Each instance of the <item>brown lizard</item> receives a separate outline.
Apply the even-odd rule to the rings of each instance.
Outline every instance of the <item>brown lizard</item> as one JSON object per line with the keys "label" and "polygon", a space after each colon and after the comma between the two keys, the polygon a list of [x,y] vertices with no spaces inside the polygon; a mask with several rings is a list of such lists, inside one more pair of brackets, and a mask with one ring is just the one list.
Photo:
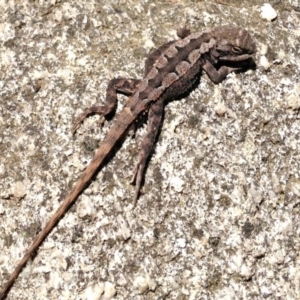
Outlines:
{"label": "brown lizard", "polygon": [[213,82],[219,83],[231,72],[244,69],[256,51],[256,46],[250,35],[246,30],[236,27],[223,26],[203,33],[191,33],[186,28],[178,30],[179,39],[165,44],[151,53],[145,61],[145,74],[143,80],[118,78],[112,79],[108,85],[105,105],[91,107],[85,110],[74,122],[73,133],[85,118],[92,114],[98,114],[102,116],[107,116],[115,111],[117,103],[117,93],[122,93],[129,96],[127,103],[116,119],[114,123],[101,144],[94,157],[63,202],[48,222],[46,226],[36,237],[0,292],[0,299],[4,299],[12,285],[26,263],[46,237],[82,192],[113,149],[115,145],[142,113],[148,113],[148,122],[147,133],[142,143],[138,161],[132,180],[136,185],[134,199],[134,204],[138,198],[146,165],[152,153],[162,122],[164,108],[167,101],[178,99],[194,88],[200,77],[202,68]]}

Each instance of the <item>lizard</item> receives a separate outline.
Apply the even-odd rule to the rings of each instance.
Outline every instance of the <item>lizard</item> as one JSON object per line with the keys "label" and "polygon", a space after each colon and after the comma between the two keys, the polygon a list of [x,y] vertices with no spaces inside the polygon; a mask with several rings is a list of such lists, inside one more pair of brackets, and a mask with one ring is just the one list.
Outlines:
{"label": "lizard", "polygon": [[127,101],[100,145],[93,158],[59,207],[33,241],[20,262],[17,265],[0,292],[0,300],[3,300],[26,264],[47,236],[90,182],[92,178],[115,147],[116,143],[121,140],[131,125],[135,123],[141,115],[146,114],[148,118],[147,132],[142,142],[137,165],[133,171],[132,183],[136,184],[133,201],[134,207],[139,195],[146,167],[150,158],[162,124],[164,108],[168,101],[178,99],[195,88],[201,75],[203,69],[211,81],[216,84],[222,82],[229,73],[245,70],[256,52],[256,44],[248,31],[239,27],[227,26],[221,26],[205,32],[197,32],[191,33],[189,29],[182,28],[177,31],[179,39],[168,42],[153,51],[146,59],[144,77],[140,80],[136,79],[114,78],[109,82],[106,93],[106,101],[104,105],[87,108],[75,119],[72,130],[74,134],[79,126],[89,115],[97,114],[105,118],[116,111],[118,93],[128,95]]}

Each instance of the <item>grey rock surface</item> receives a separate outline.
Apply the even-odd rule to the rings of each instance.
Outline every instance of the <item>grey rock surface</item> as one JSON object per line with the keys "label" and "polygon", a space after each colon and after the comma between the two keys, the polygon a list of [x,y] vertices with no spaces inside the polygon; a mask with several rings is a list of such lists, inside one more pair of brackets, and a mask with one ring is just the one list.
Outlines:
{"label": "grey rock surface", "polygon": [[[8,295],[7,300],[47,299],[300,299],[300,215],[300,151],[300,67],[299,58],[300,18],[298,1],[274,1],[270,3],[278,16],[270,22],[261,15],[263,1],[145,1],[2,1],[0,5],[0,219],[0,285],[4,283],[23,255],[37,233],[41,230],[90,160],[113,120],[105,123],[102,129],[97,124],[99,118],[95,116],[86,120],[73,138],[71,133],[72,121],[84,108],[104,101],[106,86],[111,78],[119,76],[142,78],[144,59],[151,50],[176,37],[176,28],[185,25],[193,31],[201,31],[221,25],[234,24],[249,30],[257,42],[256,69],[239,74],[230,74],[222,84],[214,85],[204,73],[198,88],[183,100],[170,103],[166,108],[164,126],[146,174],[144,192],[135,209],[131,210],[134,188],[129,183],[138,156],[140,143],[146,131],[145,125],[139,129],[134,138],[131,130],[120,148],[42,244],[33,260],[27,264]],[[126,98],[122,96],[119,111]]]}

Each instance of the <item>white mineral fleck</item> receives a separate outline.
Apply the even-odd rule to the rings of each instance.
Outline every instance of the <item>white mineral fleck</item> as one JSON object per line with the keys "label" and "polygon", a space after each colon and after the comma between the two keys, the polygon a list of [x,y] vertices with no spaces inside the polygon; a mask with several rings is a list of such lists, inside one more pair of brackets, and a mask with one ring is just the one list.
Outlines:
{"label": "white mineral fleck", "polygon": [[55,250],[51,252],[51,258],[50,263],[52,267],[57,269],[58,270],[66,270],[68,265],[67,266],[67,262],[63,254],[60,250]]}
{"label": "white mineral fleck", "polygon": [[282,49],[280,49],[278,53],[277,57],[274,61],[274,63],[279,63],[283,61],[286,56],[286,54],[284,50]]}
{"label": "white mineral fleck", "polygon": [[180,177],[174,176],[170,178],[170,185],[174,188],[176,192],[180,192],[182,191],[184,187],[184,182],[185,184],[184,179],[183,181]]}
{"label": "white mineral fleck", "polygon": [[189,7],[188,7],[184,9],[185,15],[188,15],[190,17],[197,17],[197,12],[193,9]]}
{"label": "white mineral fleck", "polygon": [[264,55],[260,57],[260,65],[266,70],[268,70],[271,66],[271,64],[266,57],[266,55],[265,57]]}
{"label": "white mineral fleck", "polygon": [[214,194],[213,196],[213,200],[217,201],[221,199],[222,195],[220,194]]}
{"label": "white mineral fleck", "polygon": [[254,249],[253,247],[252,253],[253,257],[259,257],[265,254],[266,252],[266,243],[265,245],[266,236],[263,234],[259,234],[261,235],[256,236],[254,244]]}
{"label": "white mineral fleck", "polygon": [[73,149],[69,148],[71,149],[69,149],[63,153],[67,156],[69,156],[73,154]]}
{"label": "white mineral fleck", "polygon": [[20,181],[18,181],[14,183],[11,188],[11,192],[12,196],[19,199],[23,198],[26,194],[27,190],[26,189],[27,184],[26,186],[23,182]]}
{"label": "white mineral fleck", "polygon": [[147,278],[140,276],[139,276],[135,278],[134,283],[133,283],[135,287],[139,292],[139,293],[143,293],[147,291],[148,287],[148,285]]}
{"label": "white mineral fleck", "polygon": [[282,191],[282,188],[279,180],[276,174],[272,174],[272,183],[274,191],[274,192],[278,194],[279,193]]}
{"label": "white mineral fleck", "polygon": [[261,290],[262,295],[267,296],[272,294],[272,292],[269,287],[265,286],[263,286],[262,285]]}
{"label": "white mineral fleck", "polygon": [[286,97],[286,101],[283,102],[287,104],[285,106],[294,110],[298,110],[300,107],[300,86],[296,86],[291,93]]}
{"label": "white mineral fleck", "polygon": [[216,18],[215,17],[215,16],[204,11],[203,14],[203,20],[205,24],[212,22],[210,21]]}
{"label": "white mineral fleck", "polygon": [[90,58],[86,56],[82,57],[78,59],[76,59],[76,62],[79,66],[84,67],[88,65],[89,64],[89,60]]}
{"label": "white mineral fleck", "polygon": [[259,204],[262,200],[262,195],[260,191],[260,190],[255,188],[254,185],[251,185],[250,189],[249,190],[251,197],[252,195],[252,200],[257,204]]}
{"label": "white mineral fleck", "polygon": [[118,215],[117,220],[117,222],[119,226],[119,232],[124,240],[126,240],[130,238],[131,236],[130,228],[127,221],[124,219],[122,215]]}
{"label": "white mineral fleck", "polygon": [[153,41],[149,39],[147,39],[144,44],[144,47],[147,49],[151,49],[155,47],[155,45]]}
{"label": "white mineral fleck", "polygon": [[280,84],[288,86],[293,84],[291,80],[290,79],[290,78],[285,77],[280,80]]}
{"label": "white mineral fleck", "polygon": [[292,219],[288,216],[284,218],[286,219],[280,220],[275,220],[275,224],[276,232],[279,233],[284,233],[286,235],[287,233],[292,231],[293,227],[293,223]]}
{"label": "white mineral fleck", "polygon": [[175,132],[177,127],[181,124],[182,124],[184,120],[183,116],[177,116],[171,123],[169,126],[170,131],[173,133]]}
{"label": "white mineral fleck", "polygon": [[59,77],[64,80],[65,84],[68,85],[72,84],[74,80],[74,70],[73,70],[69,67],[70,68],[65,67],[67,68],[59,69],[58,69],[56,73],[58,77]]}
{"label": "white mineral fleck", "polygon": [[95,211],[93,203],[89,197],[83,196],[79,204],[78,203],[77,211],[80,218],[85,218],[83,217],[94,215]]}
{"label": "white mineral fleck", "polygon": [[277,15],[277,14],[273,7],[268,3],[264,3],[262,7],[260,9],[260,14],[262,18],[268,20],[268,21],[272,21],[272,20],[276,19]]}
{"label": "white mineral fleck", "polygon": [[177,239],[176,243],[178,247],[183,248],[187,247],[186,246],[186,240],[184,238],[180,238],[178,239]]}
{"label": "white mineral fleck", "polygon": [[294,181],[291,187],[292,192],[298,197],[300,197],[300,181],[298,180],[299,181]]}
{"label": "white mineral fleck", "polygon": [[186,269],[186,271],[185,269],[182,273],[182,277],[186,279],[190,277],[192,274],[192,272],[191,271]]}
{"label": "white mineral fleck", "polygon": [[260,54],[262,55],[266,55],[268,51],[268,45],[264,44],[261,44],[260,47]]}
{"label": "white mineral fleck", "polygon": [[34,71],[30,73],[30,77],[33,79],[39,80],[37,79],[43,79],[49,77],[49,72],[45,70],[34,70]]}
{"label": "white mineral fleck", "polygon": [[0,164],[0,175],[4,175],[6,171],[5,165],[4,164]]}
{"label": "white mineral fleck", "polygon": [[106,281],[108,282],[105,282],[104,287],[104,294],[103,299],[105,300],[109,300],[113,298],[116,293],[116,290],[115,285],[110,282]]}
{"label": "white mineral fleck", "polygon": [[1,40],[3,44],[4,43],[9,40],[14,38],[15,36],[15,31],[12,24],[6,23],[1,23],[0,26],[0,42]]}
{"label": "white mineral fleck", "polygon": [[227,111],[227,109],[226,105],[222,102],[219,103],[214,106],[214,111],[215,111],[217,115],[221,116],[224,115]]}
{"label": "white mineral fleck", "polygon": [[154,280],[150,278],[151,277],[147,274],[144,276],[137,276],[134,281],[133,283],[134,287],[138,290],[139,293],[143,293],[147,291],[148,290],[155,290],[156,286],[156,284]]}
{"label": "white mineral fleck", "polygon": [[215,176],[215,174],[211,172],[207,171],[206,174],[206,178],[208,182],[209,183],[210,183],[214,180]]}
{"label": "white mineral fleck", "polygon": [[75,167],[76,168],[80,169],[78,170],[82,170],[86,167],[85,166],[82,161],[78,153],[75,153],[72,157],[72,159],[70,161],[70,165]]}
{"label": "white mineral fleck", "polygon": [[240,253],[236,253],[238,254],[234,255],[229,259],[228,263],[230,270],[229,268],[229,273],[231,270],[232,274],[233,272],[240,273],[241,268],[243,261],[242,255]]}
{"label": "white mineral fleck", "polygon": [[102,295],[104,291],[104,283],[100,282],[99,284],[96,284],[92,286],[90,286],[85,290],[84,294],[86,299],[91,300],[100,300]]}
{"label": "white mineral fleck", "polygon": [[53,12],[53,16],[54,20],[58,22],[59,23],[62,21],[63,15],[61,10],[56,10]]}
{"label": "white mineral fleck", "polygon": [[128,281],[122,272],[116,282],[117,286],[127,286],[125,285],[129,282]]}
{"label": "white mineral fleck", "polygon": [[71,3],[67,3],[67,2],[61,5],[63,6],[61,7],[65,18],[68,19],[72,19],[76,18],[76,17],[79,13],[78,9],[74,6],[71,5]]}
{"label": "white mineral fleck", "polygon": [[251,278],[252,274],[253,276],[253,271],[251,267],[245,264],[244,263],[241,267],[240,271],[240,275],[244,278],[247,279]]}
{"label": "white mineral fleck", "polygon": [[189,296],[189,290],[183,287],[181,290],[182,294],[188,296]]}
{"label": "white mineral fleck", "polygon": [[64,274],[64,272],[55,270],[52,269],[49,273],[50,274],[48,282],[53,288],[57,290],[60,286],[62,286],[65,282],[63,278]]}

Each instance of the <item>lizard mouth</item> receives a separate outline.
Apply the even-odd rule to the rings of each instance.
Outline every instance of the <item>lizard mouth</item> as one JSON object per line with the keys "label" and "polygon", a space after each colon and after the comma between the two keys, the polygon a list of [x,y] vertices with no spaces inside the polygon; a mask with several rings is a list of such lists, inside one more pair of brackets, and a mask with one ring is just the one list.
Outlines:
{"label": "lizard mouth", "polygon": [[245,54],[237,56],[232,56],[228,55],[228,56],[219,57],[219,60],[222,61],[226,61],[235,62],[244,61],[249,59],[253,57],[253,54]]}

